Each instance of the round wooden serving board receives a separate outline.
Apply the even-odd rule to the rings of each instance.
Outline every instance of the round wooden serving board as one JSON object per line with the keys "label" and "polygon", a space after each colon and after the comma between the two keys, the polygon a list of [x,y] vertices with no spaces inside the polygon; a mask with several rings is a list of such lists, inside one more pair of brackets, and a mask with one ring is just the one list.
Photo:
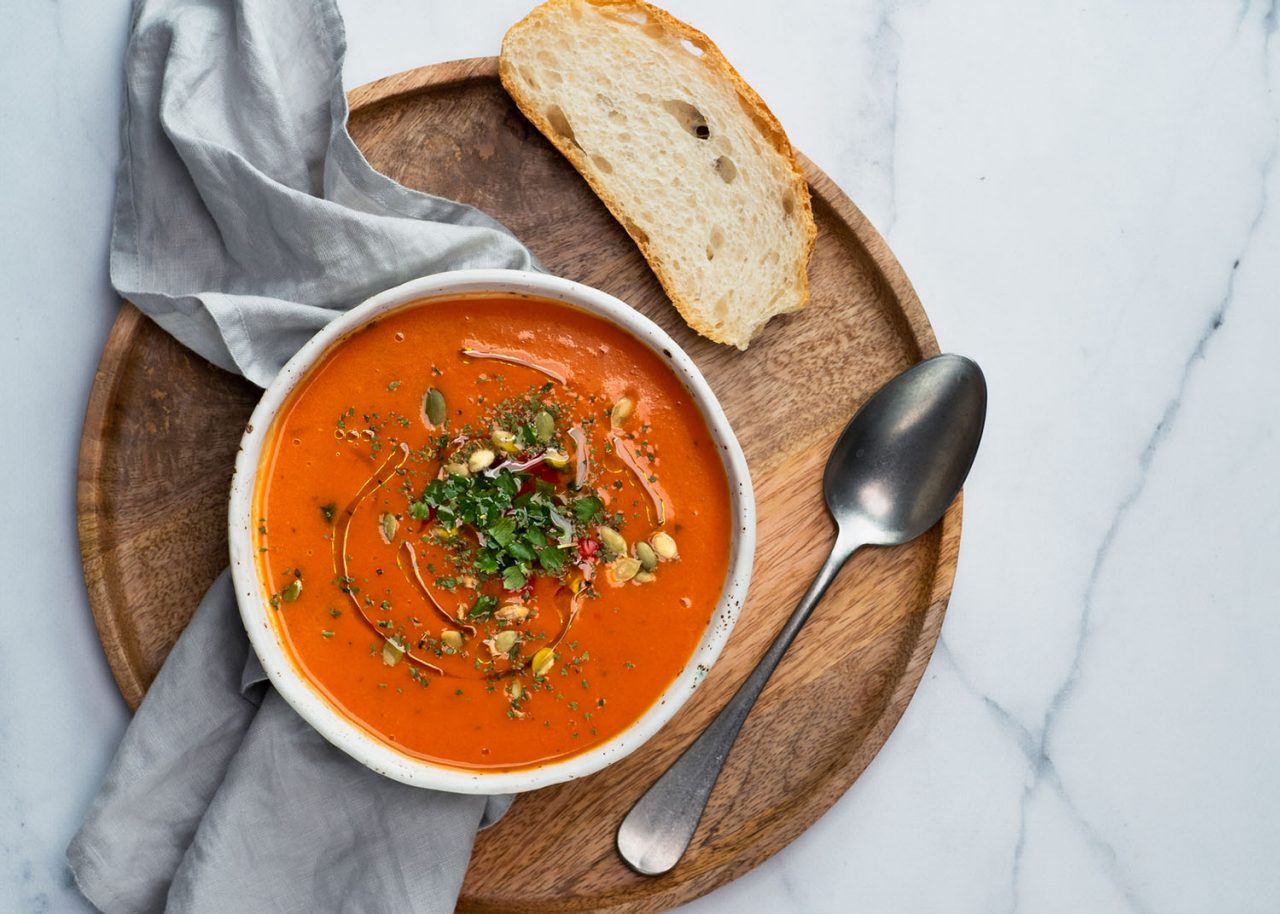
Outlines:
{"label": "round wooden serving board", "polygon": [[[844,793],[885,742],[921,678],[937,638],[953,579],[960,536],[960,501],[930,533],[906,547],[864,551],[851,561],[789,653],[747,722],[686,857],[669,875],[649,879],[628,871],[615,852],[614,831],[628,807],[709,721],[759,658],[824,557],[834,529],[821,502],[820,481],[826,454],[843,424],[880,384],[938,349],[924,311],[893,254],[855,206],[809,161],[801,159],[812,190],[819,235],[811,267],[812,303],[805,311],[773,320],[745,353],[708,342],[687,330],[630,239],[571,167],[518,112],[498,83],[496,59],[485,58],[420,68],[351,91],[350,132],[375,168],[406,185],[471,203],[505,222],[552,272],[608,291],[658,321],[698,363],[734,426],[751,468],[760,513],[752,591],[728,646],[704,685],[668,727],[631,757],[589,778],[522,796],[499,825],[479,835],[458,908],[469,912],[658,911],[697,897],[749,870],[793,840]],[[90,601],[108,660],[126,700],[135,707],[210,582],[227,565],[226,509],[234,452],[259,390],[189,353],[127,304],[109,338],[91,393],[81,450],[78,502],[80,537]]]}

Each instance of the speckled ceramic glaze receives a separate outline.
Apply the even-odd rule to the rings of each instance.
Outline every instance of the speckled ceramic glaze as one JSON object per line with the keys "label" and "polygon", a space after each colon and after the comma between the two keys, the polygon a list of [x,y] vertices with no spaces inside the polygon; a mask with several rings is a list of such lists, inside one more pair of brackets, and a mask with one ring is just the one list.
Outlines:
{"label": "speckled ceramic glaze", "polygon": [[[588,775],[626,756],[655,734],[683,705],[719,655],[735,623],[748,589],[755,546],[755,503],[750,477],[743,453],[716,398],[690,358],[657,325],[615,297],[582,284],[542,274],[508,270],[469,270],[444,273],[413,280],[375,296],[330,323],[299,350],[267,389],[249,421],[236,462],[229,512],[230,561],[240,612],[254,649],[274,686],[292,707],[330,742],[375,771],[411,785],[461,793],[497,793],[526,791]],[[295,667],[268,616],[268,602],[259,579],[252,540],[256,473],[272,422],[296,384],[330,348],[371,320],[421,300],[487,292],[532,296],[561,302],[608,319],[663,357],[696,401],[718,446],[729,483],[733,529],[727,577],[715,612],[693,655],[674,681],[648,710],[616,738],[579,755],[515,771],[489,772],[453,768],[407,756],[367,732],[334,707]]]}

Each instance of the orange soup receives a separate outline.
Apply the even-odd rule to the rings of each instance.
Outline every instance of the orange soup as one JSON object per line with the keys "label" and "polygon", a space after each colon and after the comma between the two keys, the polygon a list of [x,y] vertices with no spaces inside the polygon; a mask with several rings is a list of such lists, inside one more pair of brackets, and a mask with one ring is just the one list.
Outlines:
{"label": "orange soup", "polygon": [[620,734],[650,707],[690,660],[716,607],[728,570],[731,529],[728,483],[717,447],[693,398],[663,359],[612,323],[557,302],[484,295],[427,301],[401,309],[356,331],[326,353],[298,385],[275,418],[258,470],[255,497],[259,570],[276,628],[295,664],[336,710],[403,754],[461,769],[513,770],[576,755]]}

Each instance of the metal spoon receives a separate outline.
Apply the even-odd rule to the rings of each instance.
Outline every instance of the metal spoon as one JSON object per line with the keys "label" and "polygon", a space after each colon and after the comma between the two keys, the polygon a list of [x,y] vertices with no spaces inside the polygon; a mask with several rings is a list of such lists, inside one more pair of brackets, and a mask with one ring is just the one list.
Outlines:
{"label": "metal spoon", "polygon": [[829,557],[763,659],[708,728],[634,805],[619,827],[616,844],[624,862],[643,875],[659,875],[673,868],[688,847],[726,758],[746,717],[790,644],[845,562],[863,545],[900,545],[931,529],[953,501],[969,471],[982,434],[987,399],[984,375],[974,362],[958,355],[940,355],[918,364],[893,379],[867,401],[846,427],[828,459],[823,482],[825,502],[838,528]]}

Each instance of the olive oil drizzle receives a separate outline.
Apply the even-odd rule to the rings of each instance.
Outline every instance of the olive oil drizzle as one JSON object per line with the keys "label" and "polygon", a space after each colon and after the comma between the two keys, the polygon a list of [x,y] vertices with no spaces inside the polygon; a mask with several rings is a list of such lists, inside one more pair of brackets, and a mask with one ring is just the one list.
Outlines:
{"label": "olive oil drizzle", "polygon": [[398,566],[407,579],[411,581],[422,596],[434,609],[440,617],[451,625],[459,626],[467,630],[473,638],[478,630],[474,626],[459,619],[451,617],[436,599],[422,577],[413,545],[407,541],[403,541],[401,550],[409,557],[411,574],[405,570],[401,557],[397,555],[396,561]]}
{"label": "olive oil drizzle", "polygon": [[[409,660],[439,675],[446,675],[442,668],[415,654],[404,639],[388,635],[366,612],[352,588],[354,580],[349,574],[347,544],[351,524],[359,508],[368,497],[385,485],[388,475],[392,475],[403,466],[410,456],[410,447],[402,441],[393,453],[386,458],[373,474],[359,489],[356,496],[346,507],[336,525],[331,545],[335,577],[341,580],[341,586],[358,614],[380,638]],[[395,465],[390,474],[385,471],[394,461]]]}

